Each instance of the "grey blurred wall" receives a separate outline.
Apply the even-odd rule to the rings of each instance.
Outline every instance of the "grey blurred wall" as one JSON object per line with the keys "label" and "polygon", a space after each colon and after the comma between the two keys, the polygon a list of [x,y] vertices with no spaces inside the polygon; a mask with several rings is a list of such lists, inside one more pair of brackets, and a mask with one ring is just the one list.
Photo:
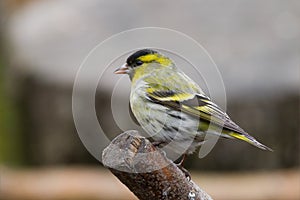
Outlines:
{"label": "grey blurred wall", "polygon": [[[24,151],[28,163],[45,165],[69,163],[96,162],[87,152],[81,143],[74,127],[71,106],[72,86],[80,64],[92,48],[113,34],[132,28],[150,26],[170,28],[180,31],[194,38],[206,48],[218,66],[225,84],[227,97],[227,110],[231,117],[246,130],[274,149],[273,153],[263,152],[243,143],[225,140],[220,141],[210,155],[201,160],[195,156],[189,158],[189,164],[200,169],[265,169],[299,166],[299,79],[300,2],[291,0],[255,1],[183,1],[170,3],[166,1],[120,1],[72,0],[49,1],[34,1],[7,16],[5,23],[5,35],[9,45],[10,61],[9,72],[14,90],[22,112],[26,147]],[[117,78],[108,78],[106,83],[99,89],[96,97],[99,122],[105,126],[105,130],[110,133],[112,138],[121,131],[113,122],[110,107],[110,95]],[[85,84],[82,89],[82,96],[91,84],[87,75]],[[120,95],[119,98],[127,99],[129,97]]]}

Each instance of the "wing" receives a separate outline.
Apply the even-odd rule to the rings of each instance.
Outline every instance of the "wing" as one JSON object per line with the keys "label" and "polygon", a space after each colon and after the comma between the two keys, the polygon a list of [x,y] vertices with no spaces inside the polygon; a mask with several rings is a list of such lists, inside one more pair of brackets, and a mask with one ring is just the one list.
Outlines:
{"label": "wing", "polygon": [[[176,110],[180,111],[198,119],[205,121],[211,124],[221,128],[228,131],[243,134],[248,134],[232,121],[225,112],[224,112],[214,103],[208,97],[203,94],[198,94],[181,93],[177,91],[167,90],[157,90],[154,92],[148,91],[148,96],[149,100],[153,102],[167,107]],[[199,126],[200,130],[204,127]]]}

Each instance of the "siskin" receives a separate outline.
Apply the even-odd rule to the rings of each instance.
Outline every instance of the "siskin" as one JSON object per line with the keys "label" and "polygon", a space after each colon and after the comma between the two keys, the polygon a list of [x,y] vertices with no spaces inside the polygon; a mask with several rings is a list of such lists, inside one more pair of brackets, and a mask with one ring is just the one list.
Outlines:
{"label": "siskin", "polygon": [[206,134],[218,135],[222,137],[242,140],[263,150],[273,150],[262,144],[233,122],[226,113],[222,111],[219,107],[206,96],[198,85],[178,68],[171,59],[154,50],[148,49],[142,49],[129,56],[125,64],[116,70],[114,74],[128,74],[132,82],[130,98],[130,106],[133,113],[139,123],[146,132],[152,137],[156,144],[169,144],[174,152],[186,154],[191,154],[200,146],[204,143]]}

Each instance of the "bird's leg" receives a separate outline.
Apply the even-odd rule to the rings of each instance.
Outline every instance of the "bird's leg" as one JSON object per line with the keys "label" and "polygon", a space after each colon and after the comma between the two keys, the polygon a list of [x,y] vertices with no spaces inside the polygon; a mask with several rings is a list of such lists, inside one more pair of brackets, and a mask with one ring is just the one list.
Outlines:
{"label": "bird's leg", "polygon": [[186,157],[186,154],[184,154],[181,159],[179,163],[176,164],[179,169],[183,172],[188,180],[191,180],[191,176],[187,169],[184,168],[183,165],[184,162]]}
{"label": "bird's leg", "polygon": [[[184,162],[186,157],[186,154],[182,154],[184,155],[182,156],[180,161],[178,162],[180,163],[175,163],[179,169],[183,172],[188,180],[191,180],[191,176],[187,169],[184,168],[183,165]],[[159,148],[160,146],[165,144],[165,142],[161,141],[154,141],[153,140],[152,145],[155,147]]]}
{"label": "bird's leg", "polygon": [[186,158],[186,154],[183,154],[181,157],[181,161],[180,159],[179,163],[177,163],[177,166],[180,166],[178,165],[182,166]]}
{"label": "bird's leg", "polygon": [[162,141],[155,141],[151,143],[153,144],[152,145],[155,147],[159,147],[164,144],[166,143]]}

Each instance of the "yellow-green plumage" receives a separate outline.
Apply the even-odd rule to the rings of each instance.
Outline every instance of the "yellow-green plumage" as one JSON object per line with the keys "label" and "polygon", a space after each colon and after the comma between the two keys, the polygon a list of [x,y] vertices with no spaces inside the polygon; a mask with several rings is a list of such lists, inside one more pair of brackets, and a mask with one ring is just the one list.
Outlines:
{"label": "yellow-green plumage", "polygon": [[180,70],[179,70],[171,60],[156,51],[145,49],[136,52],[129,57],[125,66],[116,73],[125,73],[129,74],[132,84],[131,88],[130,103],[132,111],[138,121],[144,129],[152,136],[155,141],[164,143],[175,142],[173,146],[174,150],[178,152],[191,153],[204,142],[205,134],[216,134],[222,137],[239,139],[249,143],[263,150],[272,150],[260,143],[232,121],[225,112],[224,112],[206,96],[198,85]]}

